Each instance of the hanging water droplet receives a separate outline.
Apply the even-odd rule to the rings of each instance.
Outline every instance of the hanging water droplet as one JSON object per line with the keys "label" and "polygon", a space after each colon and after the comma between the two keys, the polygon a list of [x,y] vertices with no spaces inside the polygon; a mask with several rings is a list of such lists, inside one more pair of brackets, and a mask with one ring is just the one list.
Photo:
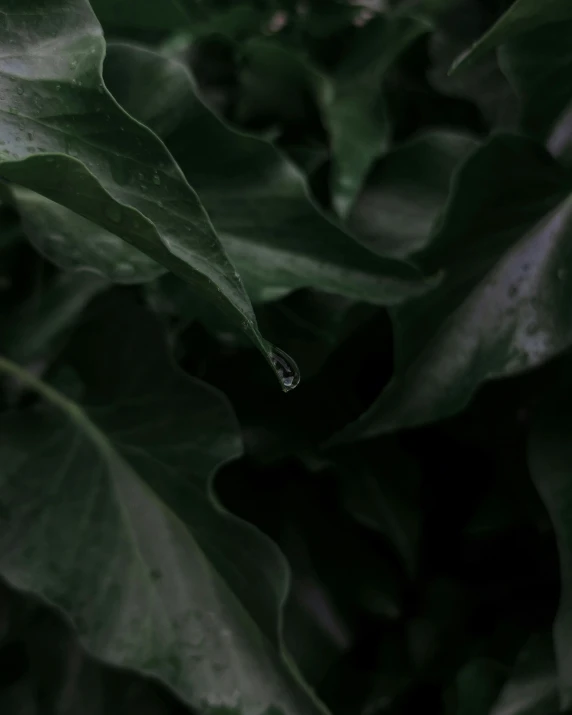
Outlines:
{"label": "hanging water droplet", "polygon": [[273,347],[270,357],[280,379],[281,379],[284,391],[289,391],[295,388],[300,383],[300,372],[294,360],[286,353],[277,347]]}

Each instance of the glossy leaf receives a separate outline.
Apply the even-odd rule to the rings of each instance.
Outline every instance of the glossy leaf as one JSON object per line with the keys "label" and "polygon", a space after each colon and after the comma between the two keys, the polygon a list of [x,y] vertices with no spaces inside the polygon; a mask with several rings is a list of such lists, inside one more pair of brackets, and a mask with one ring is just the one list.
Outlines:
{"label": "glossy leaf", "polygon": [[94,297],[108,286],[107,282],[99,277],[78,272],[71,272],[58,275],[25,302],[18,311],[14,311],[10,320],[5,320],[2,325],[2,347],[5,355],[23,364],[27,364],[36,360],[45,360],[53,354],[55,348],[74,326],[84,308]]}
{"label": "glossy leaf", "polygon": [[43,0],[26,0],[25,8],[20,0],[1,0],[0,11],[7,21],[0,35],[11,49],[0,61],[2,103],[0,170],[5,178],[53,200],[132,244],[156,261],[191,282],[201,297],[212,301],[238,321],[273,366],[270,348],[259,333],[250,303],[237,274],[225,253],[200,202],[161,142],[152,132],[125,113],[108,93],[101,79],[100,68],[104,53],[104,42],[101,29],[86,0],[54,0],[47,9]]}
{"label": "glossy leaf", "polygon": [[425,291],[427,287],[419,272],[407,263],[375,257],[322,215],[310,202],[302,174],[267,142],[232,131],[211,114],[195,95],[190,78],[182,65],[143,48],[120,44],[110,46],[106,63],[106,74],[111,91],[133,116],[146,116],[148,97],[143,94],[135,95],[128,88],[140,86],[145,81],[156,87],[155,76],[187,75],[187,86],[180,95],[183,83],[175,80],[167,85],[177,90],[176,103],[188,107],[187,115],[176,130],[163,138],[190,181],[197,189],[230,256],[237,267],[253,300],[275,299],[298,288],[310,287],[378,304],[391,304]]}
{"label": "glossy leaf", "polygon": [[455,187],[443,219],[427,247],[416,257],[429,270],[443,269],[447,274],[441,285],[421,300],[414,300],[392,313],[396,334],[396,373],[388,387],[358,421],[342,432],[341,438],[350,439],[432,422],[462,410],[483,380],[517,373],[542,363],[572,344],[572,324],[569,305],[572,216],[572,176],[535,144],[517,136],[501,135],[491,140],[468,159],[456,178]]}
{"label": "glossy leaf", "polygon": [[154,279],[166,272],[165,268],[131,245],[112,233],[58,204],[36,193],[20,189],[14,189],[16,204],[22,216],[22,227],[31,243],[49,260],[64,269],[85,269],[113,282],[123,284],[129,284],[146,282]]}
{"label": "glossy leaf", "polygon": [[572,51],[569,41],[572,24],[572,16],[569,21],[561,21],[543,25],[508,43],[501,49],[500,54],[502,67],[519,95],[521,102],[521,124],[525,130],[545,143],[552,154],[570,163],[570,148],[572,144],[570,124],[570,115],[572,103],[572,84],[570,77],[572,66]]}
{"label": "glossy leaf", "polygon": [[518,715],[543,715],[557,712],[559,708],[556,669],[552,639],[549,633],[531,636],[518,655],[511,675],[501,690],[497,699],[490,711],[490,715],[504,715],[508,712]]}
{"label": "glossy leaf", "polygon": [[488,21],[487,8],[477,0],[460,0],[452,3],[435,21],[436,28],[427,40],[431,61],[428,77],[435,88],[444,94],[467,98],[473,101],[480,109],[486,121],[491,128],[501,127],[506,130],[515,128],[518,115],[518,98],[499,65],[499,61],[495,52],[488,53],[473,65],[464,68],[462,72],[449,74],[451,64],[457,55],[483,33]]}
{"label": "glossy leaf", "polygon": [[210,481],[216,468],[241,454],[239,430],[231,410],[222,395],[200,382],[186,377],[170,364],[155,324],[136,308],[120,302],[109,307],[120,316],[114,321],[107,311],[77,334],[70,350],[70,364],[86,387],[84,403],[78,404],[3,357],[0,362],[1,372],[15,377],[38,394],[40,404],[23,411],[3,415],[0,428],[0,492],[3,526],[0,532],[0,573],[13,587],[36,594],[66,613],[89,651],[109,664],[125,666],[160,679],[200,711],[226,707],[241,715],[258,715],[275,710],[286,715],[324,712],[287,666],[281,652],[279,621],[288,581],[286,566],[278,549],[252,527],[228,515],[213,501]]}
{"label": "glossy leaf", "polygon": [[515,0],[502,17],[478,40],[467,50],[459,56],[452,66],[452,71],[457,71],[475,62],[484,54],[502,44],[542,25],[572,19],[572,5],[566,0],[544,0],[540,2],[536,0]]}
{"label": "glossy leaf", "polygon": [[397,15],[393,17],[381,16],[371,21],[367,26],[357,33],[351,46],[345,48],[345,52],[333,78],[325,81],[322,100],[325,120],[330,132],[333,158],[332,193],[334,206],[340,216],[346,217],[373,162],[387,150],[391,132],[383,95],[383,83],[385,76],[396,60],[412,42],[428,31],[429,26],[425,21],[412,17]]}
{"label": "glossy leaf", "polygon": [[415,138],[387,154],[375,167],[365,182],[348,218],[348,224],[362,243],[376,253],[397,258],[406,258],[420,251],[430,239],[435,224],[446,204],[455,169],[477,146],[476,140],[469,135],[451,132],[435,131]]}
{"label": "glossy leaf", "polygon": [[497,663],[482,658],[469,661],[457,674],[455,685],[455,711],[459,715],[489,715],[505,678],[505,669]]}
{"label": "glossy leaf", "polygon": [[558,612],[554,625],[554,641],[561,706],[569,708],[572,704],[572,587],[572,536],[570,514],[572,503],[572,496],[570,491],[572,454],[569,437],[569,432],[572,425],[572,416],[568,404],[561,403],[549,406],[543,409],[537,418],[530,439],[528,455],[530,471],[534,482],[550,516],[556,535],[560,562],[561,580],[561,594]]}
{"label": "glossy leaf", "polygon": [[[334,454],[331,461],[340,476],[339,489],[343,505],[364,525],[381,533],[386,537],[399,556],[409,577],[414,578],[417,569],[419,538],[419,470],[414,460],[404,453],[392,442],[377,444],[375,449],[360,447],[360,454],[355,454],[353,450]],[[381,464],[379,460],[380,451],[383,456]]]}

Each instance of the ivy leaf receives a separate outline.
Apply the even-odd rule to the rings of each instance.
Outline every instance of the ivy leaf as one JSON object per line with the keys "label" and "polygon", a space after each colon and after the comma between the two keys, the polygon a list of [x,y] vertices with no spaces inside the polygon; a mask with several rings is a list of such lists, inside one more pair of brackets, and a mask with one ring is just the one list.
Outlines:
{"label": "ivy leaf", "polygon": [[467,134],[442,131],[435,131],[417,137],[391,151],[379,161],[364,184],[348,217],[348,225],[362,243],[375,253],[396,258],[406,258],[420,251],[430,238],[437,220],[446,204],[455,170],[458,166],[477,146],[476,140]]}
{"label": "ivy leaf", "polygon": [[36,360],[46,360],[51,356],[63,337],[72,329],[79,316],[89,301],[108,286],[107,282],[99,277],[78,272],[60,273],[52,279],[45,288],[30,296],[19,309],[14,311],[2,324],[2,346],[6,355],[21,363],[27,364]]}
{"label": "ivy leaf", "polygon": [[70,347],[69,364],[85,386],[85,397],[80,405],[5,358],[0,358],[0,370],[36,392],[40,400],[34,407],[2,415],[0,427],[0,496],[2,520],[0,531],[0,574],[16,589],[36,594],[65,613],[88,651],[103,661],[159,678],[191,705],[202,712],[224,706],[241,715],[261,715],[273,709],[285,715],[317,714],[324,712],[287,665],[282,654],[279,622],[288,582],[287,567],[278,549],[255,529],[225,513],[212,497],[211,476],[221,465],[241,455],[240,431],[228,403],[217,391],[180,373],[169,361],[158,326],[133,304],[112,301],[108,309],[78,331]]}
{"label": "ivy leaf", "polygon": [[550,634],[542,633],[530,637],[518,655],[511,676],[503,686],[496,701],[490,711],[490,715],[502,715],[508,711],[516,715],[541,715],[558,712],[559,706],[558,699],[557,678],[552,639]]}
{"label": "ivy leaf", "polygon": [[528,457],[532,478],[550,516],[556,536],[560,561],[561,583],[560,603],[553,630],[561,705],[563,709],[572,706],[572,649],[570,645],[572,641],[572,536],[570,515],[572,504],[572,497],[570,492],[572,453],[569,436],[572,425],[572,416],[568,404],[547,405],[537,417],[530,437]]}
{"label": "ivy leaf", "polygon": [[109,50],[105,70],[108,85],[118,100],[135,117],[147,116],[149,101],[153,106],[154,98],[131,90],[144,82],[153,87],[159,87],[156,77],[187,77],[186,87],[180,80],[166,82],[164,87],[173,88],[175,95],[169,103],[163,96],[164,105],[178,104],[188,108],[186,116],[177,129],[163,138],[188,178],[197,189],[230,256],[239,270],[253,301],[275,299],[298,288],[310,287],[378,304],[392,304],[428,289],[419,272],[407,263],[374,256],[321,214],[309,201],[304,180],[299,170],[266,141],[232,131],[221,123],[195,96],[190,77],[183,65],[144,48],[123,44],[111,44]]}
{"label": "ivy leaf", "polygon": [[467,50],[458,57],[451,67],[451,72],[458,71],[474,63],[483,55],[498,46],[544,24],[572,19],[572,5],[566,0],[544,0],[540,2],[536,0],[516,0],[498,21],[480,38]]}
{"label": "ivy leaf", "polygon": [[572,51],[569,40],[572,24],[572,15],[569,22],[564,20],[543,25],[508,43],[499,51],[502,68],[521,99],[521,126],[530,134],[545,143],[552,154],[570,163],[572,141],[570,127],[570,113],[572,109],[572,82],[570,78],[572,70]]}
{"label": "ivy leaf", "polygon": [[22,218],[22,227],[31,243],[48,259],[63,269],[86,268],[113,282],[123,284],[134,284],[150,281],[165,273],[166,269],[143,253],[117,236],[62,206],[38,194],[17,187],[13,192],[15,203],[19,210]]}
{"label": "ivy leaf", "polygon": [[3,177],[62,205],[130,243],[162,265],[192,283],[198,295],[213,302],[245,330],[283,381],[270,347],[259,333],[253,311],[240,279],[217,238],[205,210],[161,141],[148,129],[125,113],[106,90],[100,73],[105,47],[102,31],[86,0],[55,0],[47,6],[43,0],[0,0],[0,13],[6,19],[0,34],[9,50],[0,60],[0,139],[0,171]]}
{"label": "ivy leaf", "polygon": [[[419,545],[419,528],[420,478],[418,465],[392,441],[384,441],[373,449],[360,445],[360,455],[351,450],[334,453],[332,462],[339,475],[339,490],[342,502],[346,508],[356,519],[368,528],[378,531],[386,537],[401,559],[408,576],[413,579],[416,575]],[[380,467],[378,459],[380,448],[383,454],[383,466]]]}
{"label": "ivy leaf", "polygon": [[411,16],[378,16],[355,34],[353,43],[344,49],[344,57],[332,79],[325,81],[322,100],[325,121],[330,131],[333,158],[332,193],[334,206],[341,217],[346,217],[365,178],[374,161],[388,149],[390,130],[383,94],[383,79],[398,57],[418,38],[430,30],[428,22]]}
{"label": "ivy leaf", "polygon": [[476,0],[464,0],[452,4],[435,20],[436,28],[428,39],[428,49],[431,60],[428,78],[438,91],[445,94],[468,98],[477,105],[491,128],[501,127],[506,130],[514,129],[517,123],[518,111],[518,100],[509,82],[501,69],[496,53],[492,52],[473,65],[465,68],[462,72],[449,74],[449,69],[453,60],[469,43],[479,37],[488,23],[488,17],[483,4]]}
{"label": "ivy leaf", "polygon": [[430,243],[415,257],[428,271],[445,270],[446,278],[430,294],[391,311],[396,334],[394,379],[363,416],[340,433],[340,439],[351,439],[432,422],[456,413],[466,405],[479,385],[488,379],[517,373],[542,363],[572,344],[572,322],[570,312],[570,274],[572,218],[572,175],[536,144],[518,136],[497,135],[470,157],[458,173],[448,207]]}

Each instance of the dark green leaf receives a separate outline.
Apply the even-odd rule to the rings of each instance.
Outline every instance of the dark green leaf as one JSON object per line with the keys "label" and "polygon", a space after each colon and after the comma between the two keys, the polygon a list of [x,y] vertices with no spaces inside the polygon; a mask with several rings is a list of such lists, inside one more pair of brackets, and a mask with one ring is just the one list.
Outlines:
{"label": "dark green leaf", "polygon": [[73,328],[82,310],[92,298],[107,287],[108,283],[99,277],[78,272],[61,273],[52,279],[47,286],[31,296],[2,326],[2,345],[6,355],[21,363],[26,364],[36,360],[47,360],[60,340]]}
{"label": "dark green leaf", "polygon": [[455,691],[456,701],[454,711],[457,715],[489,715],[505,679],[506,671],[500,664],[481,658],[469,662],[458,673],[455,684]]}
{"label": "dark green leaf", "polygon": [[152,258],[190,281],[201,296],[211,300],[240,323],[274,368],[271,350],[258,331],[252,309],[239,277],[227,257],[200,202],[161,142],[152,132],[125,113],[110,96],[102,82],[100,70],[105,48],[101,29],[86,0],[53,0],[47,9],[44,0],[1,0],[0,12],[6,20],[1,31],[10,50],[0,61],[0,92],[3,97],[1,171],[4,177],[63,205],[131,243]]}
{"label": "dark green leaf", "polygon": [[539,634],[529,638],[523,649],[519,653],[511,676],[503,687],[494,705],[490,711],[490,715],[503,715],[508,712],[518,715],[548,715],[558,712],[559,707],[557,678],[553,644],[550,634]]}
{"label": "dark green leaf", "polygon": [[360,446],[359,455],[353,450],[334,454],[332,462],[340,475],[340,492],[343,503],[356,519],[365,525],[384,534],[399,555],[409,576],[413,579],[417,570],[419,527],[419,470],[414,460],[396,446],[394,442],[383,442],[367,449]]}
{"label": "dark green leaf", "polygon": [[487,123],[494,128],[513,129],[516,125],[518,110],[518,99],[499,66],[496,53],[490,52],[478,62],[451,76],[448,72],[452,62],[459,53],[481,34],[487,23],[486,8],[477,0],[464,0],[460,2],[453,2],[450,8],[436,19],[436,30],[429,38],[429,51],[432,65],[427,76],[431,82],[441,93],[469,98],[479,107]]}
{"label": "dark green leaf", "polygon": [[455,187],[441,224],[424,251],[417,258],[429,270],[445,269],[446,279],[429,295],[392,311],[396,330],[395,377],[367,413],[341,433],[342,438],[349,439],[431,422],[454,414],[465,406],[481,382],[492,378],[517,373],[544,362],[572,344],[572,319],[569,300],[572,220],[572,176],[537,145],[517,136],[501,135],[492,139],[469,158],[456,177]]}
{"label": "dark green leaf", "polygon": [[373,162],[388,149],[390,134],[390,127],[383,96],[383,83],[385,76],[396,60],[411,43],[429,30],[428,23],[417,18],[397,15],[393,17],[377,17],[356,34],[352,46],[346,47],[344,55],[334,77],[324,82],[323,99],[324,118],[331,135],[333,161],[332,192],[333,203],[339,215],[346,217]]}
{"label": "dark green leaf", "polygon": [[3,525],[0,531],[0,573],[16,588],[34,593],[66,612],[88,650],[108,663],[129,667],[161,679],[199,710],[223,705],[243,715],[258,715],[273,707],[283,715],[324,712],[284,662],[278,621],[288,582],[286,564],[275,546],[252,527],[224,513],[212,500],[210,481],[216,468],[241,453],[238,425],[225,399],[213,389],[180,373],[170,364],[155,324],[126,302],[109,306],[119,317],[114,321],[107,312],[79,332],[72,346],[69,363],[86,386],[85,401],[79,405],[2,357],[1,372],[14,376],[37,393],[41,403],[27,410],[3,415],[0,430],[0,492]]}
{"label": "dark green leaf", "polygon": [[349,225],[363,243],[375,253],[398,258],[405,258],[420,251],[430,239],[435,224],[446,204],[454,172],[457,167],[477,145],[476,140],[467,135],[450,132],[434,132],[415,138],[391,152],[380,161],[366,181],[348,218]]}
{"label": "dark green leaf", "polygon": [[[254,301],[275,299],[298,288],[311,287],[378,304],[390,304],[426,290],[427,285],[409,264],[375,257],[322,215],[309,201],[302,174],[267,142],[232,131],[211,114],[196,97],[189,76],[185,93],[176,101],[188,107],[188,113],[176,131],[163,138],[188,178],[197,189],[228,252],[237,266]],[[155,87],[152,77],[168,73],[186,74],[182,65],[145,49],[126,45],[111,45],[105,69],[110,89],[134,117],[146,112],[147,95],[133,96],[129,87],[140,85],[144,76]],[[181,88],[182,83],[174,82],[169,86]]]}
{"label": "dark green leaf", "polygon": [[572,19],[572,4],[566,0],[516,0],[501,18],[478,40],[471,47],[458,57],[451,69],[457,71],[473,63],[484,54],[496,47],[516,37],[543,25],[549,23]]}
{"label": "dark green leaf", "polygon": [[52,262],[65,269],[86,269],[116,283],[129,284],[150,281],[166,272],[166,269],[143,253],[114,234],[58,204],[36,193],[18,187],[14,192],[16,204],[22,215],[22,228],[33,245]]}
{"label": "dark green leaf", "polygon": [[572,50],[569,40],[572,29],[572,16],[570,21],[561,21],[544,25],[508,43],[501,49],[500,54],[503,69],[518,93],[521,101],[521,124],[526,131],[546,143],[550,152],[570,163],[570,148],[572,144],[570,125],[570,114],[572,102]]}

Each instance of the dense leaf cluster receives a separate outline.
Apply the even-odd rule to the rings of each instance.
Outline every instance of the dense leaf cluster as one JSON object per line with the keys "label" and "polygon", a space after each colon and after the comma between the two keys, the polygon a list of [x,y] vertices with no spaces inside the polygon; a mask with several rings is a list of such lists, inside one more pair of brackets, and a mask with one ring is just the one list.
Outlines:
{"label": "dense leaf cluster", "polygon": [[125,0],[0,0],[0,714],[5,715],[553,715],[572,711],[572,2],[568,0]]}

